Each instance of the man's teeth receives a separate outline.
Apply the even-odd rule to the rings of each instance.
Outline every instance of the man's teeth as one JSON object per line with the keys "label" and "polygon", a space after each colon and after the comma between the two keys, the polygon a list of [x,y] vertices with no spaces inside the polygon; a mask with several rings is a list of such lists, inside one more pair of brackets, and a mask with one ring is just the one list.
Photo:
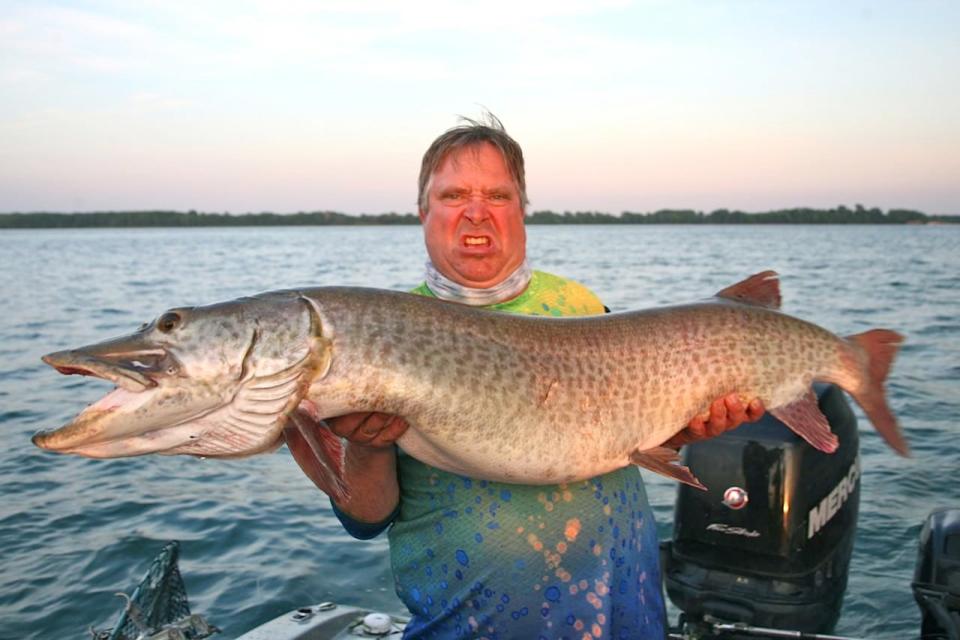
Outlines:
{"label": "man's teeth", "polygon": [[469,236],[465,238],[465,244],[469,246],[472,245],[485,245],[489,244],[488,238],[484,237],[469,237]]}

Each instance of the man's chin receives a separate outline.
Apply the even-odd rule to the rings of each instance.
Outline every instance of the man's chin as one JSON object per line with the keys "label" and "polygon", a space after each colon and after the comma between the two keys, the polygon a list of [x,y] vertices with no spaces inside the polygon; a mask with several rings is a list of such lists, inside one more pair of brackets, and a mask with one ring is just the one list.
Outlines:
{"label": "man's chin", "polygon": [[445,276],[458,284],[468,287],[478,289],[487,289],[495,286],[504,280],[511,272],[492,267],[490,268],[466,268],[458,269],[452,274],[444,273]]}

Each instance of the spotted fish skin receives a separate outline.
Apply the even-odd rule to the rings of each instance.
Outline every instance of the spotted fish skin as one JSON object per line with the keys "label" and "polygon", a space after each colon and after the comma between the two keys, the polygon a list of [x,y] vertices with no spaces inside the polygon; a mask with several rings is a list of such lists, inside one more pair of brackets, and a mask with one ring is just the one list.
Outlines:
{"label": "spotted fish skin", "polygon": [[[438,468],[475,478],[529,484],[549,484],[582,480],[634,463],[696,485],[696,479],[661,446],[718,398],[731,393],[761,400],[767,408],[818,448],[832,452],[837,443],[811,397],[811,384],[818,380],[837,384],[857,400],[891,446],[903,454],[907,448],[884,398],[883,382],[901,337],[889,330],[876,330],[845,340],[811,323],[780,313],[777,275],[766,271],[729,288],[707,302],[579,318],[543,318],[503,314],[398,292],[353,288],[322,288],[257,295],[258,307],[272,309],[270,322],[263,322],[241,304],[231,303],[232,323],[250,334],[252,326],[281,326],[279,306],[291,317],[280,343],[262,331],[257,348],[270,343],[274,361],[287,361],[286,370],[275,364],[257,388],[246,396],[269,395],[270,389],[295,388],[284,400],[282,414],[268,418],[254,445],[232,436],[227,447],[208,414],[188,439],[154,452],[237,456],[261,451],[280,438],[290,413],[305,430],[320,419],[357,411],[380,411],[404,416],[411,426],[398,443],[406,452]],[[85,450],[82,438],[59,450],[97,456],[97,445]],[[152,452],[141,448],[126,454],[114,443],[103,458]],[[216,306],[190,310],[194,315],[226,313]],[[235,353],[219,357],[226,362],[247,362]],[[329,464],[337,475],[336,447]]]}

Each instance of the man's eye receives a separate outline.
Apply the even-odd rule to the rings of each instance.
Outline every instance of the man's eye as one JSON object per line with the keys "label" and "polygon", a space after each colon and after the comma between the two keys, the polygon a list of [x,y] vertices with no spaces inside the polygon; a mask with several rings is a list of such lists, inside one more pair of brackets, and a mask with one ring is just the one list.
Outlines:
{"label": "man's eye", "polygon": [[458,193],[448,193],[441,196],[445,200],[457,200],[462,198],[462,194]]}

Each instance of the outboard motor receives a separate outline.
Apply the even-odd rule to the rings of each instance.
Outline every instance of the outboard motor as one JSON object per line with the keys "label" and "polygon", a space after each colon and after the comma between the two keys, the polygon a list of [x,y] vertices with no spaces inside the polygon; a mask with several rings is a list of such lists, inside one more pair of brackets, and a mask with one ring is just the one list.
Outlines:
{"label": "outboard motor", "polygon": [[929,515],[921,531],[918,555],[912,589],[922,615],[921,631],[923,639],[940,640],[960,640],[960,509],[938,509]]}
{"label": "outboard motor", "polygon": [[839,618],[854,541],[859,506],[860,470],[857,421],[839,387],[818,384],[815,388],[820,407],[840,441],[835,454],[820,453],[771,415],[720,436],[684,447],[683,462],[694,470],[708,492],[680,484],[675,505],[673,538],[661,547],[667,595],[684,613],[685,621],[721,620],[774,629],[787,629],[810,633],[829,633]]}

